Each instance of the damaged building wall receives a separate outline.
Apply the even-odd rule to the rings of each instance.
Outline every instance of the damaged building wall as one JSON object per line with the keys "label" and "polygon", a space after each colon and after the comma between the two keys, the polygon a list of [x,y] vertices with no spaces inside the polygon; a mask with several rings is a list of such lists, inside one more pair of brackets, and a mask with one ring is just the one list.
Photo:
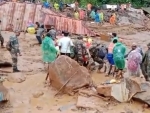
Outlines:
{"label": "damaged building wall", "polygon": [[4,2],[6,3],[0,4],[0,19],[2,22],[2,30],[8,30],[11,24],[12,26],[13,24],[14,29],[17,30],[17,29],[21,30],[25,30],[27,22],[30,21],[35,22],[40,20],[40,15],[42,6],[40,5],[25,3],[8,2]]}
{"label": "damaged building wall", "polygon": [[65,16],[59,13],[56,13],[51,10],[45,9],[43,9],[42,12],[45,13],[44,20],[44,24],[47,25],[53,25],[55,26],[57,30],[64,31],[64,30],[74,34],[80,34],[84,35],[86,34],[90,36],[94,36],[95,34],[94,32],[87,28],[87,27],[84,23],[84,21],[80,20],[78,20],[71,18]]}
{"label": "damaged building wall", "polygon": [[0,19],[2,22],[2,30],[9,30],[10,26],[13,25],[14,29],[15,30],[20,29],[18,30],[22,30],[22,31],[26,29],[26,26],[28,21],[44,23],[46,25],[53,25],[55,26],[57,30],[62,31],[66,30],[71,33],[76,34],[80,34],[84,35],[86,34],[91,36],[95,35],[95,33],[87,28],[82,20],[77,20],[70,18],[69,18],[65,16],[60,13],[57,13],[51,10],[43,8],[42,7],[41,5],[32,4],[28,3],[22,3],[10,2],[6,2],[2,4],[0,4]]}

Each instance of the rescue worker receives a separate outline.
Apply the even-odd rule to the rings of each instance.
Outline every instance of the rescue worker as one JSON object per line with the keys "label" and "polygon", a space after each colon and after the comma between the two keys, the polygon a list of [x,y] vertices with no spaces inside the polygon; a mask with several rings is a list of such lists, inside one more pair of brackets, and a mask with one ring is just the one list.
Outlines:
{"label": "rescue worker", "polygon": [[70,52],[72,46],[74,46],[72,41],[70,37],[69,36],[69,32],[65,31],[64,32],[64,37],[62,37],[59,41],[58,45],[60,50],[60,55],[67,55],[69,58],[71,54],[71,50]]}
{"label": "rescue worker", "polygon": [[92,5],[93,4],[89,3],[87,5],[87,14],[88,18],[91,12],[91,9]]}
{"label": "rescue worker", "polygon": [[36,37],[38,41],[39,44],[42,44],[42,38],[44,34],[45,28],[44,30],[44,25],[41,25],[40,28],[39,27],[36,33]]}
{"label": "rescue worker", "polygon": [[74,18],[78,20],[79,18],[79,13],[80,12],[76,11],[74,13]]}
{"label": "rescue worker", "polygon": [[104,21],[104,13],[101,11],[99,14],[100,19],[101,21],[101,25]]}
{"label": "rescue worker", "polygon": [[125,67],[125,60],[124,55],[125,57],[126,48],[124,44],[120,42],[119,42],[117,43],[116,43],[114,48],[113,49],[113,59],[115,64],[115,68],[116,67],[118,72],[116,76],[114,77],[117,78],[123,78],[123,71]]}
{"label": "rescue worker", "polygon": [[[132,43],[131,49],[128,53],[128,54],[125,55],[125,58],[127,58],[130,53],[131,52],[137,48],[138,47],[136,43]],[[143,57],[143,52],[141,48],[140,51],[140,52]]]}
{"label": "rescue worker", "polygon": [[59,11],[59,4],[55,2],[54,5],[55,10],[58,11]]}
{"label": "rescue worker", "polygon": [[142,62],[141,69],[142,69],[142,73],[144,76],[146,80],[146,81],[150,81],[150,43],[147,45],[148,49],[144,55]]}
{"label": "rescue worker", "polygon": [[115,25],[116,23],[116,16],[115,15],[111,15],[109,21],[111,25]]}
{"label": "rescue worker", "polygon": [[117,37],[117,33],[112,33],[111,36],[111,41],[115,40],[114,39],[114,38],[118,40],[119,40],[118,35]]}
{"label": "rescue worker", "polygon": [[[115,45],[118,41],[117,38],[114,38],[112,42],[109,44],[108,49],[107,59],[110,65],[110,67],[107,75],[105,76],[109,76],[111,73],[112,72],[113,73],[113,77],[114,76],[116,68],[115,69],[115,64],[113,58],[113,50],[115,46]],[[114,71],[112,71],[112,70],[113,70]]]}
{"label": "rescue worker", "polygon": [[107,54],[107,49],[105,45],[103,44],[97,43],[96,46],[92,46],[89,50],[91,55],[91,57],[93,60],[93,62],[89,62],[92,64],[89,64],[89,69],[90,67],[90,66],[94,66],[95,64],[96,61],[99,65],[98,68],[98,72],[100,72],[100,71],[103,67],[104,65],[105,67],[104,72],[106,72],[106,68],[105,61],[104,60]]}
{"label": "rescue worker", "polygon": [[99,24],[100,23],[100,19],[98,11],[96,9],[95,14],[95,18],[94,18],[96,23]]}
{"label": "rescue worker", "polygon": [[76,60],[80,65],[87,66],[88,64],[89,57],[89,53],[88,50],[87,50],[83,40],[83,37],[81,36],[79,36],[76,41],[74,45],[75,45],[75,52]]}
{"label": "rescue worker", "polygon": [[10,52],[12,59],[13,64],[12,62],[13,72],[20,72],[17,67],[18,58],[17,60],[18,55],[22,56],[21,55],[20,50],[19,48],[19,44],[18,37],[20,35],[20,31],[15,31],[15,33],[12,37],[11,35],[9,40],[10,42],[10,48],[11,48]]}
{"label": "rescue worker", "polygon": [[4,39],[1,33],[1,28],[2,30],[1,26],[2,28],[1,21],[0,19],[0,37],[1,45],[2,49],[4,46],[3,43],[4,45]]}
{"label": "rescue worker", "polygon": [[141,52],[141,48],[139,47],[137,47],[137,48],[129,53],[128,57],[127,66],[129,75],[132,76],[140,77],[140,67],[142,60],[142,56],[140,52]]}
{"label": "rescue worker", "polygon": [[42,53],[44,54],[42,54],[43,58],[43,62],[46,63],[50,63],[54,61],[55,61],[55,60],[57,57],[57,52],[58,52],[55,46],[54,42],[51,37],[49,33],[47,33],[47,34],[44,38],[42,42],[42,47],[41,45],[42,49]]}
{"label": "rescue worker", "polygon": [[51,28],[49,32],[49,33],[54,41],[56,38],[56,31],[54,27],[55,26],[51,26]]}

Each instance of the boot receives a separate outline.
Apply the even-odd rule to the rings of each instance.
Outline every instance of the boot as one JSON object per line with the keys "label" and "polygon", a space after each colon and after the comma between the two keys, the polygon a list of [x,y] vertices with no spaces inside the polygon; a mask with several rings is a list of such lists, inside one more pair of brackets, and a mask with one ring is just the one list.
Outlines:
{"label": "boot", "polygon": [[19,72],[21,71],[16,68],[13,68],[13,72],[16,73],[14,72]]}

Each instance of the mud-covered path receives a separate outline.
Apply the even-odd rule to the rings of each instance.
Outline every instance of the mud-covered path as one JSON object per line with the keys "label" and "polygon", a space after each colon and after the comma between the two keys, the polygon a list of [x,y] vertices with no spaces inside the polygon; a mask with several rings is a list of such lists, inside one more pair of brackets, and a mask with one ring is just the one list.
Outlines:
{"label": "mud-covered path", "polygon": [[[23,71],[20,75],[20,76],[24,75],[26,76],[26,80],[24,82],[20,83],[13,83],[6,80],[4,83],[4,87],[5,86],[9,89],[10,93],[10,101],[11,107],[10,107],[6,109],[2,109],[0,108],[2,111],[2,113],[94,113],[96,112],[82,110],[78,110],[75,106],[70,107],[62,112],[59,111],[59,107],[60,108],[67,105],[76,104],[77,99],[77,95],[73,96],[64,95],[60,95],[56,97],[53,96],[56,92],[55,88],[49,87],[45,87],[44,82],[46,75],[46,73],[44,69],[44,66],[41,59],[41,53],[40,46],[35,44],[37,43],[37,42],[34,35],[31,35],[27,34],[25,38],[23,34],[22,33],[19,39],[21,52],[22,52],[22,56],[19,57],[18,68]],[[129,109],[133,111],[133,113],[148,113],[150,112],[149,108],[144,111],[143,110],[143,104],[135,102],[131,104],[132,103],[121,103],[115,102],[115,104],[111,102],[105,102],[102,100],[99,102],[105,104],[103,106],[99,106],[100,108],[104,106],[105,106],[105,111],[101,111],[104,113],[128,113],[126,112],[127,110],[125,109]],[[109,78],[104,77],[104,73],[100,74],[95,73],[91,75],[96,84],[99,84]],[[6,51],[3,49],[2,51],[1,49],[1,54],[4,53],[4,55],[1,60],[9,61],[11,62],[10,54]],[[44,93],[43,95],[38,98],[33,98],[33,93],[37,92],[40,91]],[[11,33],[7,32],[3,32],[3,36],[5,37],[6,42],[11,34]],[[10,73],[8,76],[11,75]]]}

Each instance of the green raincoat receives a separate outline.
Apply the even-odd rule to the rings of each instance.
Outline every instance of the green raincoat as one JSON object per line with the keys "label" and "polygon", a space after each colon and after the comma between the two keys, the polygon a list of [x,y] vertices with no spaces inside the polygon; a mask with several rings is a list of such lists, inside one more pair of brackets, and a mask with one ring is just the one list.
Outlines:
{"label": "green raincoat", "polygon": [[57,49],[55,47],[53,40],[49,37],[46,36],[42,42],[42,49],[43,61],[47,63],[53,62],[55,60],[57,56]]}
{"label": "green raincoat", "polygon": [[125,67],[125,60],[124,56],[125,56],[126,49],[125,45],[119,42],[116,44],[115,45],[115,46],[113,50],[113,57],[115,64],[115,66],[119,69],[124,69]]}

